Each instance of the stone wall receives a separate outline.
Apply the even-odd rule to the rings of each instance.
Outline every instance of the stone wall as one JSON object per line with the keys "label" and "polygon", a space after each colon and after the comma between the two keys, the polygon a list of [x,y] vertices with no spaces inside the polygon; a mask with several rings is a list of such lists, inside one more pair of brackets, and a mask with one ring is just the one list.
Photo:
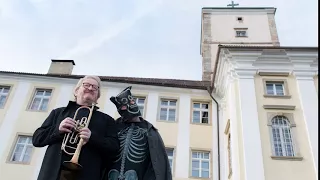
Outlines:
{"label": "stone wall", "polygon": [[274,14],[268,14],[269,30],[270,30],[271,38],[272,42],[274,46],[280,46],[280,43],[278,37],[276,25],[275,21]]}
{"label": "stone wall", "polygon": [[202,80],[205,81],[209,81],[211,80],[212,66],[211,57],[212,59],[211,50],[211,43],[210,45],[211,39],[211,14],[206,13],[204,14],[203,15],[202,30],[202,34],[203,38],[201,44],[202,42],[202,53],[201,51],[202,57]]}

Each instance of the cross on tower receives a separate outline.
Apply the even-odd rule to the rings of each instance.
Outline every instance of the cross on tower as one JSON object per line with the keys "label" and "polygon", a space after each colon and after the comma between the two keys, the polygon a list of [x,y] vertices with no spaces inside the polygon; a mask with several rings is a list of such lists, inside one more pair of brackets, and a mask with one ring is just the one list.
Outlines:
{"label": "cross on tower", "polygon": [[239,6],[239,4],[234,4],[234,1],[232,1],[230,5],[229,3],[227,6],[231,6],[233,9],[235,6]]}

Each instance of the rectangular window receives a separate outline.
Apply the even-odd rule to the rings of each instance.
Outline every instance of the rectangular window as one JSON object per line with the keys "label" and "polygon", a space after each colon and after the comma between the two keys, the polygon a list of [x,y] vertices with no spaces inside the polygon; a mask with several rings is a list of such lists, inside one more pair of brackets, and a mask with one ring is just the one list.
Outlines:
{"label": "rectangular window", "polygon": [[144,115],[145,111],[144,113],[145,107],[145,99],[147,98],[143,97],[134,97],[135,100],[141,112],[141,116],[144,117]]}
{"label": "rectangular window", "polygon": [[236,33],[236,37],[247,37],[247,31],[243,30],[237,30]]}
{"label": "rectangular window", "polygon": [[177,100],[173,100],[163,99],[161,100],[160,109],[160,120],[169,121],[176,121],[176,110]]}
{"label": "rectangular window", "polygon": [[266,93],[267,95],[271,95],[284,96],[285,95],[284,86],[284,82],[278,82],[266,81]]}
{"label": "rectangular window", "polygon": [[47,110],[50,97],[51,97],[52,90],[48,89],[36,89],[35,93],[32,99],[31,103],[29,107],[30,110],[34,110],[43,111]]}
{"label": "rectangular window", "polygon": [[192,154],[192,177],[198,177],[205,178],[209,178],[210,174],[210,152],[193,151]]}
{"label": "rectangular window", "polygon": [[172,173],[173,171],[173,165],[174,153],[174,149],[172,148],[166,148],[166,152],[168,156],[170,166]]}
{"label": "rectangular window", "polygon": [[8,86],[0,86],[0,108],[4,108],[5,103],[8,97],[9,91],[10,91],[10,87]]}
{"label": "rectangular window", "polygon": [[25,136],[19,135],[17,140],[13,151],[10,160],[12,162],[29,163],[30,163],[32,150],[33,148],[32,141],[32,137],[30,136]]}
{"label": "rectangular window", "polygon": [[209,103],[193,103],[193,110],[192,123],[198,123],[205,124],[209,124]]}

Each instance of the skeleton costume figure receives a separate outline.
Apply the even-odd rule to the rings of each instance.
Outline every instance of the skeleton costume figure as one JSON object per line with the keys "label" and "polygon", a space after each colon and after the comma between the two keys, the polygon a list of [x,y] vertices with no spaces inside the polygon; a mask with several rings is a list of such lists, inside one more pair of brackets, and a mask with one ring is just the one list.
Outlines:
{"label": "skeleton costume figure", "polygon": [[108,180],[135,180],[142,179],[149,162],[150,162],[150,158],[148,150],[147,133],[147,124],[144,122],[128,122],[128,120],[133,118],[141,116],[141,114],[138,106],[135,102],[130,91],[132,87],[129,87],[124,90],[117,96],[110,99],[116,106],[121,117],[122,121],[125,121],[121,125],[122,130],[118,133],[118,137],[120,142],[120,150],[113,167],[108,173]]}
{"label": "skeleton costume figure", "polygon": [[172,180],[170,166],[163,142],[157,130],[147,121],[142,118],[139,108],[131,94],[131,86],[125,89],[115,97],[111,97],[110,100],[116,105],[118,112],[121,116],[116,122],[118,130],[118,137],[120,144],[120,149],[112,164],[107,165],[104,175],[103,180]]}

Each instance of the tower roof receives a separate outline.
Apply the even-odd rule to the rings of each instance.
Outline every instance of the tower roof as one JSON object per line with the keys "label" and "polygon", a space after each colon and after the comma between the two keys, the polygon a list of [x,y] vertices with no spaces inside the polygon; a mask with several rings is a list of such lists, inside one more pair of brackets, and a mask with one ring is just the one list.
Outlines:
{"label": "tower roof", "polygon": [[269,9],[273,9],[277,10],[276,9],[275,7],[236,7],[232,8],[228,7],[203,7],[202,10],[207,9],[226,9],[235,10],[239,9],[246,10],[251,10],[249,9],[254,10],[262,10]]}

